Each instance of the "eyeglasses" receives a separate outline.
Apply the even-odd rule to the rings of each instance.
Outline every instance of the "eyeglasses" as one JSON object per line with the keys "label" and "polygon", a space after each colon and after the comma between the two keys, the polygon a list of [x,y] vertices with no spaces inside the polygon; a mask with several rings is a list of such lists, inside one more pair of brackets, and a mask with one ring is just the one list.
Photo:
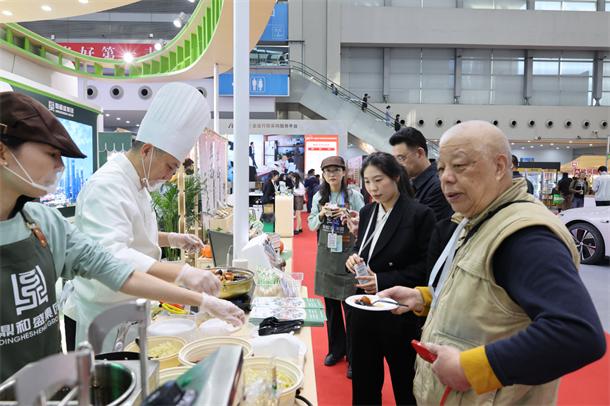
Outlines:
{"label": "eyeglasses", "polygon": [[333,168],[326,168],[323,170],[324,174],[329,175],[334,174],[338,174],[342,172],[343,170],[344,169],[339,167],[335,167]]}

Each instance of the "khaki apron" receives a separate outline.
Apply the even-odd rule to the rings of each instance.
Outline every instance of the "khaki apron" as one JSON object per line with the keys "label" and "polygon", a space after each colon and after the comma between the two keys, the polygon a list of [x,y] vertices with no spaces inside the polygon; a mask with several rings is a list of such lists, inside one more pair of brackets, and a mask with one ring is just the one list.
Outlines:
{"label": "khaki apron", "polygon": [[56,302],[55,288],[56,276],[53,258],[44,236],[38,227],[22,209],[21,213],[33,234],[22,241],[0,246],[0,300],[1,304],[0,315],[0,382],[5,380],[29,363],[37,361],[47,356],[61,352],[58,306]]}
{"label": "khaki apron", "polygon": [[[336,239],[342,239],[342,252],[331,252],[331,249],[327,247],[328,236],[333,230],[333,225],[331,219],[325,218],[319,230],[316,261],[315,280],[315,293],[320,296],[342,301],[352,295],[356,294],[356,281],[353,274],[349,273],[345,268],[345,264],[349,256],[353,252],[353,248],[355,241],[355,237],[351,234],[346,226],[334,227],[338,235]],[[349,203],[339,206],[349,208]]]}

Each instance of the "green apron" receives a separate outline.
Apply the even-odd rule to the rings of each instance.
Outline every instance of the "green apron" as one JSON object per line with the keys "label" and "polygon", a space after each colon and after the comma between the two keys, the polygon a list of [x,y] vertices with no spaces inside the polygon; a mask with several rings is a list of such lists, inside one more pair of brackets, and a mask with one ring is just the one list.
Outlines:
{"label": "green apron", "polygon": [[[320,296],[342,301],[352,295],[356,294],[356,289],[355,285],[357,281],[354,277],[354,275],[346,270],[345,264],[349,256],[353,251],[353,247],[355,242],[355,238],[349,231],[346,226],[334,227],[331,219],[326,217],[319,230],[316,261],[315,280],[315,293]],[[334,229],[338,234],[337,239],[342,239],[342,252],[334,252],[327,246],[328,236]],[[349,202],[346,202],[345,207],[349,209]]]}
{"label": "green apron", "polygon": [[32,232],[31,236],[26,239],[0,247],[0,322],[0,383],[5,380],[29,363],[37,361],[47,356],[61,352],[58,306],[56,302],[55,288],[56,276],[53,258],[44,236],[38,227],[22,209],[21,213]]}

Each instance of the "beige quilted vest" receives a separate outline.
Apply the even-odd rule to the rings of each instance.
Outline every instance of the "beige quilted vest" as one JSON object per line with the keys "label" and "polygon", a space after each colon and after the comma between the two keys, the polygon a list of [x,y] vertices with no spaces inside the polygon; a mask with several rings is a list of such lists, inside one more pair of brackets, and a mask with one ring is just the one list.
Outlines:
{"label": "beige quilted vest", "polygon": [[[527,203],[514,203],[501,210],[483,224],[477,232],[456,252],[452,268],[440,293],[435,308],[431,309],[423,329],[422,342],[452,345],[463,351],[510,336],[526,328],[532,322],[527,315],[494,280],[492,265],[493,254],[500,244],[510,235],[523,228],[538,225],[544,225],[557,235],[569,249],[577,268],[579,263],[579,255],[572,238],[566,228],[543,204],[527,193],[524,179],[519,179],[482,213],[466,225],[462,237],[485,217],[488,212],[508,202],[525,200]],[[545,384],[536,386],[516,385],[504,387],[496,391],[478,395],[472,390],[462,393],[453,391],[447,400],[446,405],[548,405],[556,403],[559,379]],[[433,373],[429,364],[418,357],[414,382],[414,392],[419,405],[438,405],[445,389]]]}

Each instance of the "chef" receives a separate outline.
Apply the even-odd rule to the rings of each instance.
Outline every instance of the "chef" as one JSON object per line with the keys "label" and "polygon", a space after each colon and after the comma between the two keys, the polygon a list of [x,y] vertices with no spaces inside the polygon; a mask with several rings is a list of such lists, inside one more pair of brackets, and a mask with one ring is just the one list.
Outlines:
{"label": "chef", "polygon": [[[200,305],[213,313],[220,314],[227,311],[226,302],[206,294],[184,289],[143,272],[134,272],[134,267],[114,257],[102,247],[68,222],[56,209],[31,201],[56,191],[64,169],[63,157],[81,158],[85,157],[53,114],[44,106],[29,96],[9,91],[0,93],[0,378],[0,383],[27,364],[61,351],[58,302],[54,287],[59,278],[71,279],[76,276],[97,279],[108,292],[119,290],[128,295],[191,305]],[[243,313],[238,312],[235,317],[238,323],[243,320]]]}
{"label": "chef", "polygon": [[[182,83],[168,83],[158,90],[141,124],[134,144],[127,153],[118,155],[92,175],[78,197],[75,215],[75,225],[106,248],[117,258],[128,262],[139,272],[145,272],[169,282],[174,282],[196,291],[206,293],[205,297],[222,302],[225,309],[214,316],[236,325],[241,323],[239,316],[242,312],[230,302],[216,299],[220,289],[220,282],[210,271],[198,269],[185,264],[161,262],[161,247],[170,247],[196,251],[204,245],[195,235],[159,232],[155,213],[150,194],[171,178],[194,145],[209,121],[210,115],[208,104],[200,92],[192,86]],[[69,297],[63,312],[76,322],[76,344],[84,339],[86,331],[92,319],[99,313],[118,302],[129,300],[130,296],[114,292],[96,281],[76,277],[73,283],[74,290]],[[104,347],[108,350],[108,341]]]}

